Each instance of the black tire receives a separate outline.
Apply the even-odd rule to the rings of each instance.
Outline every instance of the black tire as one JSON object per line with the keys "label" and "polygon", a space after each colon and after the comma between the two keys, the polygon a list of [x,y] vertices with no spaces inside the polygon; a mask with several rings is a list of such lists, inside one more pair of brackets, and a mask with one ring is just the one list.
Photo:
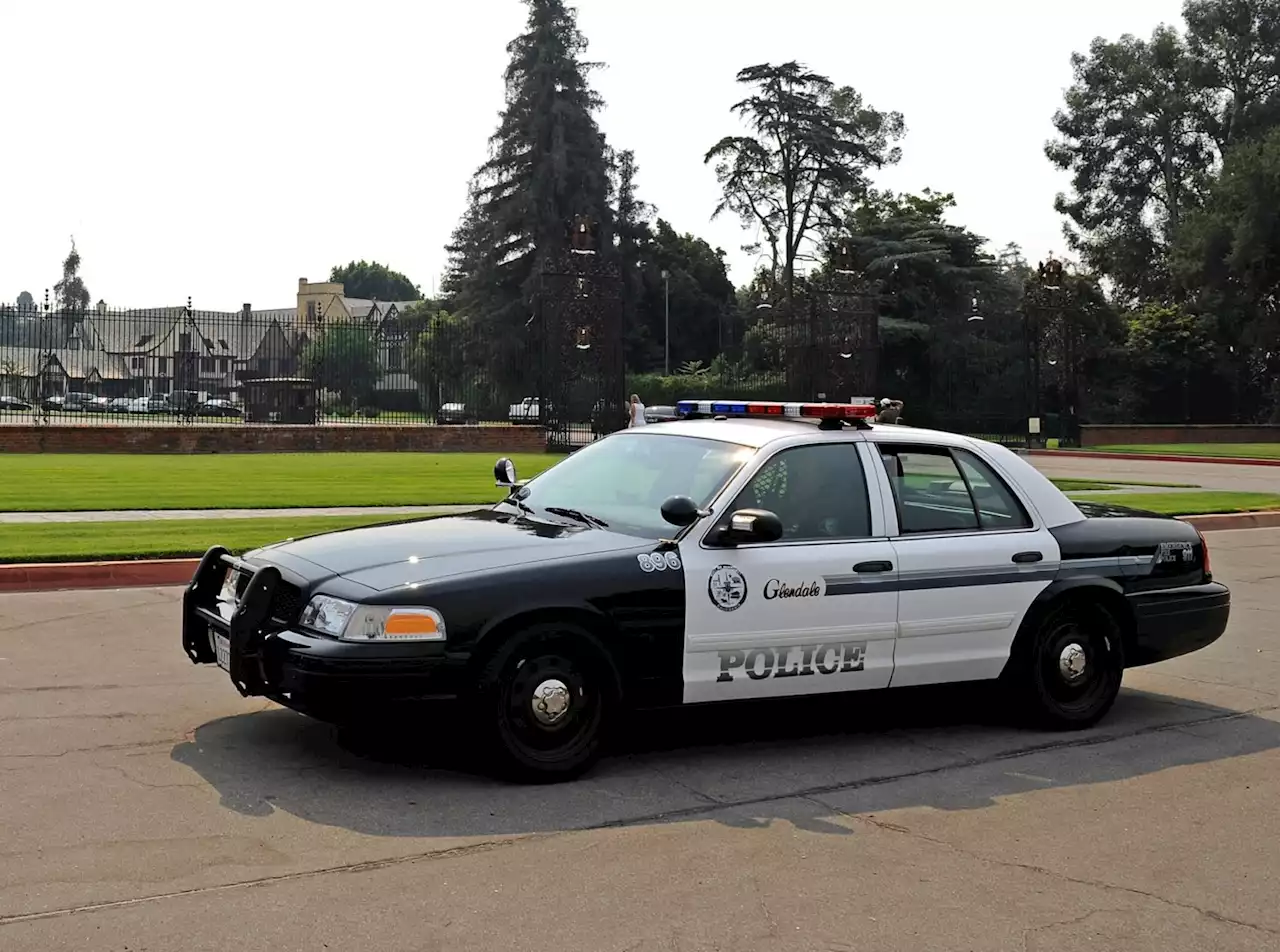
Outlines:
{"label": "black tire", "polygon": [[[480,733],[483,747],[499,775],[521,783],[545,783],[567,781],[581,776],[597,762],[614,715],[616,692],[611,668],[588,633],[574,625],[538,624],[515,634],[483,665],[474,702],[473,725]],[[560,703],[568,703],[562,713],[556,714]]]}
{"label": "black tire", "polygon": [[1101,605],[1082,600],[1070,600],[1051,607],[1036,626],[1019,638],[1005,679],[1022,717],[1038,728],[1061,731],[1086,729],[1098,723],[1110,710],[1120,690],[1124,669],[1123,636],[1115,617]]}

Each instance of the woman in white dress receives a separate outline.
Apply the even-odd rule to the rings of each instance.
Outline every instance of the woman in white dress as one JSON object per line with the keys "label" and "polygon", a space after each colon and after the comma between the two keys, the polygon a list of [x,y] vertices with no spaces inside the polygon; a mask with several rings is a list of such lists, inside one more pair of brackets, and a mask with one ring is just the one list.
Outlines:
{"label": "woman in white dress", "polygon": [[645,407],[638,395],[633,393],[630,398],[629,407],[629,427],[636,427],[646,425],[645,412]]}

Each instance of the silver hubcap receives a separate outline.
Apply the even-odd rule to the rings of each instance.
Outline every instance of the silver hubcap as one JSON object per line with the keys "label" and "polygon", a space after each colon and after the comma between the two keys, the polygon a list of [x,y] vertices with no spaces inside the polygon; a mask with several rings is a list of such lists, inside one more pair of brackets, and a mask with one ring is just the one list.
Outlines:
{"label": "silver hubcap", "polygon": [[1063,649],[1059,658],[1059,669],[1063,678],[1070,682],[1078,681],[1085,675],[1087,663],[1086,654],[1083,648],[1078,644],[1073,643]]}
{"label": "silver hubcap", "polygon": [[561,720],[569,710],[571,698],[568,686],[560,680],[550,679],[539,684],[533,693],[532,707],[535,718],[541,723],[549,725],[554,724]]}

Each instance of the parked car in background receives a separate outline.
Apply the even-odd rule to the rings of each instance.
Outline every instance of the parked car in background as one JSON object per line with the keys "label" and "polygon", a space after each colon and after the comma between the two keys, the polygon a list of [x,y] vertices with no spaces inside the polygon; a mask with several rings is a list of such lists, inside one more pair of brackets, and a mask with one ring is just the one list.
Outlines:
{"label": "parked car in background", "polygon": [[172,411],[168,401],[163,396],[138,397],[130,401],[128,412],[132,414],[156,414]]}
{"label": "parked car in background", "polygon": [[525,424],[536,423],[540,417],[539,397],[527,396],[518,403],[509,406],[509,422],[516,424]]}
{"label": "parked car in background", "polygon": [[127,413],[133,398],[125,397],[119,397],[110,399],[105,410],[109,413]]}
{"label": "parked car in background", "polygon": [[32,409],[31,404],[17,397],[9,396],[0,396],[0,412],[13,412],[28,411]]}
{"label": "parked car in background", "polygon": [[644,416],[647,423],[669,422],[679,419],[675,406],[668,406],[663,405],[646,407],[644,412]]}
{"label": "parked car in background", "polygon": [[84,404],[83,408],[85,412],[102,413],[109,412],[109,408],[111,399],[103,396],[96,396]]}
{"label": "parked car in background", "polygon": [[447,403],[442,405],[436,415],[436,425],[474,424],[478,421],[476,415],[468,412],[465,403]]}
{"label": "parked car in background", "polygon": [[204,401],[198,405],[197,412],[199,416],[222,417],[230,417],[241,418],[244,412],[230,400],[216,398]]}

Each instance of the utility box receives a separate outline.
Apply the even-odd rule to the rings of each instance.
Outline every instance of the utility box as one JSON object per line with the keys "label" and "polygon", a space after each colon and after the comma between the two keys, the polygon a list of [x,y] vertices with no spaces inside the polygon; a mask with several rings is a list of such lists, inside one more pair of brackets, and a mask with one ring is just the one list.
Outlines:
{"label": "utility box", "polygon": [[317,420],[317,390],[313,379],[289,377],[285,378],[264,378],[245,381],[244,420],[250,423],[301,424],[315,424]]}

